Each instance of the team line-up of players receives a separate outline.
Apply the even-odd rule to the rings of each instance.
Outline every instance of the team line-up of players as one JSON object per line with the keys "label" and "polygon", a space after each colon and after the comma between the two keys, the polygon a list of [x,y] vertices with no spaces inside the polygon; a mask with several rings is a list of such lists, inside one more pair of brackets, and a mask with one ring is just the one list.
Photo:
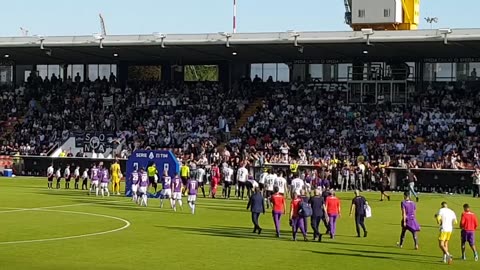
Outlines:
{"label": "team line-up of players", "polygon": [[[314,231],[314,237],[321,241],[321,235],[318,228],[321,220],[323,220],[329,234],[334,238],[337,217],[340,217],[340,200],[335,197],[335,192],[322,185],[313,187],[314,195],[310,198],[305,195],[311,192],[312,187],[301,179],[295,174],[289,188],[281,170],[278,175],[271,171],[262,173],[259,182],[255,181],[243,165],[238,169],[235,181],[236,195],[243,200],[245,187],[249,201],[247,208],[251,209],[254,232],[262,233],[258,222],[259,214],[265,212],[264,201],[268,202],[267,207],[272,207],[272,214],[277,235],[280,236],[280,216],[285,213],[285,195],[288,190],[293,198],[290,207],[290,223],[292,227],[293,239],[296,240],[296,234],[299,228],[306,240],[306,226],[307,218],[311,218],[311,224]],[[160,195],[160,207],[163,207],[164,199],[169,199],[171,207],[175,212],[178,206],[183,208],[182,193],[188,194],[187,201],[193,215],[199,187],[205,196],[204,182],[205,170],[201,168],[196,169],[191,176],[187,166],[182,166],[181,172],[176,174],[172,179],[165,170],[161,179],[162,189]],[[148,188],[151,184],[157,190],[158,172],[154,163],[147,168],[136,168],[128,177],[131,184],[132,200],[141,206],[148,206]],[[116,160],[108,171],[101,162],[98,167],[94,165],[90,171],[91,184],[89,190],[89,195],[93,192],[99,197],[99,190],[102,196],[109,196],[108,183],[112,180],[114,192],[119,195],[120,180],[122,177],[119,164]],[[440,225],[439,246],[443,253],[443,261],[451,263],[453,256],[449,253],[448,245],[453,229],[453,225],[458,222],[455,213],[447,207],[446,202],[442,202],[442,207],[436,215],[437,221]],[[411,231],[414,240],[415,248],[418,249],[417,232],[421,229],[416,219],[416,204],[410,200],[410,194],[414,192],[410,191],[405,193],[401,206],[402,212],[401,233],[399,247],[403,246],[406,232]],[[475,231],[478,225],[478,220],[470,209],[469,205],[465,203],[461,221],[462,258],[465,259],[465,243],[469,243],[474,253],[475,261],[478,261],[478,253],[475,246]],[[215,198],[217,187],[223,177],[223,197],[230,198],[234,172],[228,165],[223,167],[221,179],[219,167],[214,166],[211,171],[211,196]],[[364,222],[365,217],[369,215],[370,210],[365,198],[356,190],[350,213],[354,212],[358,236],[360,236],[360,226],[363,230],[365,238],[367,234]],[[56,177],[57,183],[56,189],[60,188],[61,173],[59,168],[54,174],[53,164],[47,169],[48,183],[48,188],[53,189],[53,178]],[[66,181],[65,186],[68,190],[71,177],[70,168],[68,165],[63,173]],[[80,169],[77,165],[73,175],[75,182],[75,189],[79,189]],[[84,170],[82,177],[82,189],[87,189],[88,169]]]}

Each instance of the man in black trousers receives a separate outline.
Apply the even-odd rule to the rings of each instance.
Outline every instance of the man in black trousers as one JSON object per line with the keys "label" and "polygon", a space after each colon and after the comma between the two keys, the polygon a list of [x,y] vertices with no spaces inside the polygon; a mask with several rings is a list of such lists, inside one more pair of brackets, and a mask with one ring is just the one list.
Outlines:
{"label": "man in black trousers", "polygon": [[258,221],[261,213],[265,214],[265,210],[264,199],[258,187],[256,187],[255,190],[254,194],[251,196],[247,205],[247,210],[249,210],[250,208],[251,213],[252,223],[254,224],[254,228],[253,233],[259,232],[257,234],[261,234],[262,229],[259,225]]}
{"label": "man in black trousers", "polygon": [[361,196],[359,190],[355,190],[355,196],[352,201],[352,204],[350,210],[350,215],[351,217],[354,210],[355,212],[355,221],[356,227],[357,237],[360,237],[360,227],[362,228],[364,233],[364,237],[367,237],[367,231],[364,223],[366,215],[365,206],[366,208],[367,202],[365,198],[366,197]]}
{"label": "man in black trousers", "polygon": [[313,238],[314,242],[318,237],[318,241],[321,242],[322,240],[322,235],[319,230],[319,225],[321,220],[325,219],[328,224],[328,217],[326,214],[324,199],[319,189],[316,189],[313,197],[310,198],[309,203],[311,205],[312,211],[311,222],[311,226],[314,232],[314,236]]}

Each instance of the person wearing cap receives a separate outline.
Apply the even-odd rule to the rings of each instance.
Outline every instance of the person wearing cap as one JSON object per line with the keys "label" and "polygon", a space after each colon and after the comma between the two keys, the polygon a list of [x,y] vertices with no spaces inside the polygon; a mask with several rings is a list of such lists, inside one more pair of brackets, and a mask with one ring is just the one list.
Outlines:
{"label": "person wearing cap", "polygon": [[456,215],[452,210],[448,208],[447,202],[441,202],[441,208],[435,216],[437,222],[440,226],[440,234],[438,239],[439,241],[439,247],[443,253],[443,261],[451,265],[453,258],[449,252],[449,241],[451,237],[453,230],[454,224],[458,223]]}

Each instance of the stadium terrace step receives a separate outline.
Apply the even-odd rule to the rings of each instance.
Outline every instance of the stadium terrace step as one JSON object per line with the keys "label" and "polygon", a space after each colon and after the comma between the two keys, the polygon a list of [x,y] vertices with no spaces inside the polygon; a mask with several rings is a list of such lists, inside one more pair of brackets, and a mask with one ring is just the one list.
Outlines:
{"label": "stadium terrace step", "polygon": [[233,128],[231,133],[233,136],[237,136],[240,132],[240,128],[244,126],[248,123],[248,118],[252,116],[257,112],[259,107],[261,106],[263,102],[263,98],[257,98],[251,103],[250,103],[236,123],[235,127]]}

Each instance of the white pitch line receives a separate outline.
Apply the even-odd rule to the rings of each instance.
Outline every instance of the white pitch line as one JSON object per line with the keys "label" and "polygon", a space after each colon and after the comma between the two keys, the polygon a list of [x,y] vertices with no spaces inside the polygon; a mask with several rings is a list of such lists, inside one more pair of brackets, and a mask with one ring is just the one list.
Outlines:
{"label": "white pitch line", "polygon": [[[44,211],[64,213],[74,214],[87,215],[107,218],[121,221],[125,223],[125,225],[119,228],[114,229],[106,231],[86,234],[70,236],[53,238],[42,239],[28,240],[14,241],[4,242],[0,242],[0,245],[16,244],[29,243],[43,242],[54,241],[65,240],[95,236],[107,234],[117,232],[127,228],[132,224],[128,220],[121,218],[113,216],[83,212],[70,211],[54,210],[47,209],[43,208],[38,208],[34,209],[25,209],[27,210],[40,211]],[[0,212],[1,214],[5,212]],[[16,209],[19,210],[21,209]]]}

